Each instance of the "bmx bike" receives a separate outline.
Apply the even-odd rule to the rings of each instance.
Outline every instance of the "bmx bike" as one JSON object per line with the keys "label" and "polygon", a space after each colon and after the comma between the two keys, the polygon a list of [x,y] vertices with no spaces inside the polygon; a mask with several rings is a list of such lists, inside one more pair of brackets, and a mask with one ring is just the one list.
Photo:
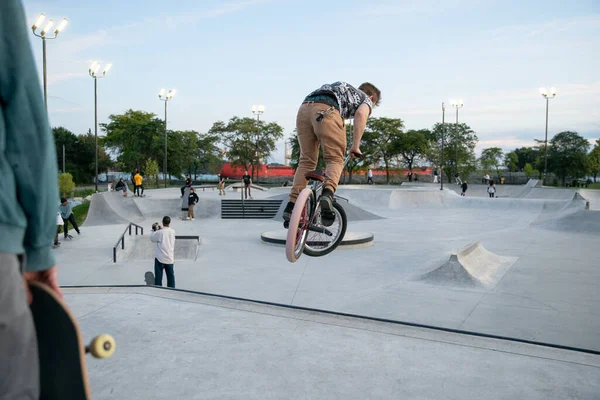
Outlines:
{"label": "bmx bike", "polygon": [[[347,226],[347,217],[343,208],[336,200],[335,195],[333,201],[333,211],[335,215],[333,223],[328,227],[323,224],[319,199],[323,191],[325,176],[317,171],[311,171],[304,176],[309,182],[309,186],[302,190],[298,196],[289,222],[286,241],[286,256],[289,262],[295,263],[303,253],[309,256],[316,257],[324,256],[332,252],[343,240]],[[344,160],[344,169],[352,157],[348,155]]]}

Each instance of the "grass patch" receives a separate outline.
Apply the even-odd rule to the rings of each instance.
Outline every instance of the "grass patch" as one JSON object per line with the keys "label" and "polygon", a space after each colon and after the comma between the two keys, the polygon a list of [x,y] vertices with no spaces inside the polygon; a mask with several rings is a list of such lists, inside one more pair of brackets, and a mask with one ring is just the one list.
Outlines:
{"label": "grass patch", "polygon": [[95,193],[95,189],[90,189],[92,188],[88,189],[75,189],[73,193],[73,197],[80,197],[84,198]]}
{"label": "grass patch", "polygon": [[75,217],[78,226],[81,226],[85,220],[87,216],[91,202],[89,201],[84,201],[82,204],[77,206],[73,207],[72,211]]}
{"label": "grass patch", "polygon": [[588,189],[595,189],[600,190],[600,182],[598,183],[593,183],[589,185]]}

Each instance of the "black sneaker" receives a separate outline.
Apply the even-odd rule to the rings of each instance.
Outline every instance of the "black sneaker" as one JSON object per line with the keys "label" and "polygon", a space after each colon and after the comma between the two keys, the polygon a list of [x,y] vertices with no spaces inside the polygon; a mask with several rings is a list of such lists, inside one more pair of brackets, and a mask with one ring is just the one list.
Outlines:
{"label": "black sneaker", "polygon": [[288,202],[285,208],[283,213],[284,227],[287,229],[289,226],[289,224],[295,203],[291,202]]}
{"label": "black sneaker", "polygon": [[322,191],[322,195],[319,197],[319,201],[321,210],[321,220],[324,226],[331,226],[335,219],[335,215],[333,205],[333,193],[330,189],[326,189]]}

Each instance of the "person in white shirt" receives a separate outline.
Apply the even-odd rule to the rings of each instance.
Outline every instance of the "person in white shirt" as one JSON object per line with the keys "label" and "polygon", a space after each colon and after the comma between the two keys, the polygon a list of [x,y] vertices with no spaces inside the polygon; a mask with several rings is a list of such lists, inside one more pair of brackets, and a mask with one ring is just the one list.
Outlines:
{"label": "person in white shirt", "polygon": [[373,173],[371,167],[370,169],[369,167],[368,172],[367,178],[368,176],[367,184],[373,184]]}
{"label": "person in white shirt", "polygon": [[155,258],[155,263],[154,267],[155,273],[155,286],[162,286],[163,269],[165,271],[167,279],[167,287],[175,288],[174,263],[175,231],[169,227],[171,220],[169,216],[165,216],[162,221],[164,226],[162,228],[157,222],[152,225],[152,232],[150,235],[150,240],[154,243],[156,243]]}

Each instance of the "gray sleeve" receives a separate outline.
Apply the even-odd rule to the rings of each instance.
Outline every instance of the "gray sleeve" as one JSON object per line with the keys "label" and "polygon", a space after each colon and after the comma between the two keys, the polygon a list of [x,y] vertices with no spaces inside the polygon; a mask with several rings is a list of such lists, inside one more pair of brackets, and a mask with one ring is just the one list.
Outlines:
{"label": "gray sleeve", "polygon": [[0,26],[2,30],[0,41],[0,103],[3,121],[6,132],[6,156],[15,178],[17,198],[26,215],[27,221],[24,243],[27,259],[26,270],[31,271],[49,269],[55,262],[51,249],[56,227],[56,206],[58,199],[57,177],[58,175],[54,142],[48,121],[35,63],[30,46],[23,8],[18,0],[2,0],[0,8]]}

